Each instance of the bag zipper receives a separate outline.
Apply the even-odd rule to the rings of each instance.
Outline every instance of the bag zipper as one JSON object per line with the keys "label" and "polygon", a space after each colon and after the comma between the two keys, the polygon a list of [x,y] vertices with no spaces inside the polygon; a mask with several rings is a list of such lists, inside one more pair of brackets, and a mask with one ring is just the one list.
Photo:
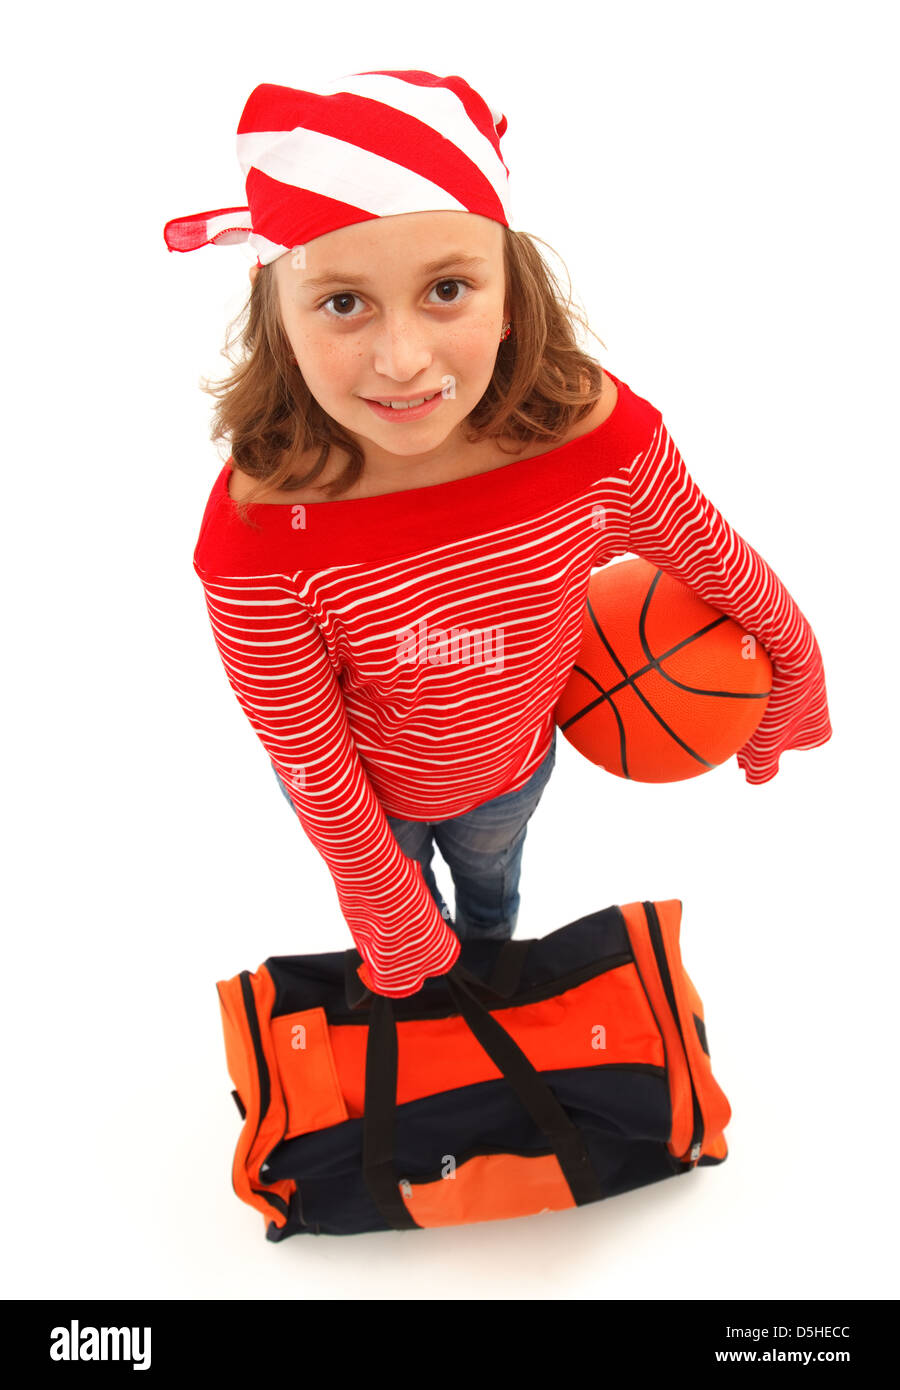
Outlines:
{"label": "bag zipper", "polygon": [[[510,1156],[526,1158],[548,1157],[554,1155],[555,1151],[550,1145],[542,1146],[537,1150],[514,1149],[487,1145],[476,1145],[466,1151],[466,1153],[457,1163],[454,1171],[458,1171],[473,1158],[483,1156]],[[418,1186],[447,1179],[443,1168],[420,1176],[398,1178],[398,1185],[405,1196],[412,1196],[412,1184]]]}
{"label": "bag zipper", "polygon": [[[253,1140],[247,1150],[248,1157],[256,1142],[263,1119],[269,1108],[271,1096],[270,1076],[262,1045],[260,1025],[250,978],[250,972],[246,970],[240,973],[242,996],[253,1045],[259,1084],[260,1102],[256,1128]],[[247,1178],[254,1193],[263,1197],[282,1215],[289,1216],[289,1205],[276,1193],[254,1186],[248,1170]],[[259,1169],[257,1181],[265,1181]]]}
{"label": "bag zipper", "polygon": [[681,1161],[689,1162],[692,1168],[699,1162],[704,1134],[704,1119],[696,1089],[684,1038],[680,1016],[675,997],[668,961],[665,950],[661,927],[655,905],[652,901],[646,901],[642,903],[648,923],[649,934],[669,1006],[677,1028],[691,1089],[694,1125],[688,1156]]}

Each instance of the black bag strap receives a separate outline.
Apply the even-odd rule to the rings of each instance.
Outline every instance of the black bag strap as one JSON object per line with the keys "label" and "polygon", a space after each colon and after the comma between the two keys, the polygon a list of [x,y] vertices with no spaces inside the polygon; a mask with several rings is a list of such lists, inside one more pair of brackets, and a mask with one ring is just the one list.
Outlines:
{"label": "black bag strap", "polygon": [[[553,1149],[577,1206],[597,1200],[603,1195],[583,1137],[550,1088],[522,1050],[478,998],[465,979],[470,975],[456,963],[445,976],[452,1000],[479,1043],[509,1084]],[[374,994],[371,999],[366,1056],[366,1086],[363,1121],[363,1165],[365,1184],[384,1219],[394,1230],[418,1227],[401,1196],[394,1161],[398,1045],[395,1016],[390,998]]]}
{"label": "black bag strap", "polygon": [[[510,939],[504,942],[495,960],[488,980],[484,981],[470,972],[457,961],[455,968],[459,977],[466,981],[475,991],[485,991],[503,998],[511,998],[519,988],[525,962],[532,943],[528,940]],[[345,995],[348,1008],[355,1010],[373,995],[357,973],[363,959],[354,947],[344,952],[344,971]]]}
{"label": "black bag strap", "polygon": [[366,998],[371,997],[372,993],[359,976],[357,972],[363,961],[361,954],[353,947],[344,952],[344,973],[345,995],[348,1008],[355,1010],[361,1005]]}
{"label": "black bag strap", "polygon": [[418,1228],[402,1198],[394,1172],[394,1141],[398,1060],[398,1049],[396,1025],[390,998],[372,993],[368,1025],[365,1068],[365,1095],[362,1134],[363,1168],[366,1185],[385,1221],[393,1230]]}
{"label": "black bag strap", "polygon": [[511,938],[504,943],[495,961],[487,987],[500,997],[508,998],[515,994],[519,986],[526,958],[532,944],[531,940],[519,940]]}

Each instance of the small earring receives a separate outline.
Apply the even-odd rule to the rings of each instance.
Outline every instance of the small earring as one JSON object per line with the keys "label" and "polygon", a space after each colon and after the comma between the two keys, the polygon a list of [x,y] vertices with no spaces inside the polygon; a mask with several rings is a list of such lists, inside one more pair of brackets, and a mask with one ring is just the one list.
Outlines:
{"label": "small earring", "polygon": [[508,321],[507,323],[503,325],[503,332],[500,339],[501,342],[505,340],[510,335],[511,329],[511,325]]}

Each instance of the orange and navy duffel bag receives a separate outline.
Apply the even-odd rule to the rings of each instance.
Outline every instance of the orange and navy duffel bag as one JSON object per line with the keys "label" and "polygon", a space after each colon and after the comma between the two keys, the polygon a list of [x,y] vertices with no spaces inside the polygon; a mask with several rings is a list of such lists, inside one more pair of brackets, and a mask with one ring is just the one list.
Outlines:
{"label": "orange and navy duffel bag", "polygon": [[235,1193],[266,1218],[266,1238],[276,1242],[298,1233],[337,1235],[451,1225],[523,1216],[583,1205],[727,1158],[724,1133],[731,1107],[712,1074],[702,1003],[681,961],[680,947],[681,901],[667,900],[608,907],[535,940],[464,941],[458,960],[446,975],[428,978],[416,994],[395,1000],[368,991],[356,972],[362,961],[357,951],[271,957],[257,969],[218,983],[228,1067],[243,1124],[232,1166]]}

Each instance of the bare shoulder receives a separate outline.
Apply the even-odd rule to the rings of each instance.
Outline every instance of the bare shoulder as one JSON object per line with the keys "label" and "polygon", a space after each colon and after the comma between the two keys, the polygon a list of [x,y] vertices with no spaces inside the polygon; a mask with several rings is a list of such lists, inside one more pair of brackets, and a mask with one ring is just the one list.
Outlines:
{"label": "bare shoulder", "polygon": [[236,501],[243,501],[257,482],[232,464],[227,475],[227,490],[232,499]]}
{"label": "bare shoulder", "polygon": [[564,442],[568,442],[592,431],[602,424],[611,414],[617,403],[618,393],[616,384],[601,367],[602,384],[600,396],[595,402],[591,412],[574,426],[567,436]]}
{"label": "bare shoulder", "polygon": [[[550,452],[591,432],[603,424],[612,413],[617,403],[618,393],[616,384],[601,367],[601,393],[586,416],[575,422],[559,441],[554,444]],[[517,448],[513,441],[505,441],[513,444],[513,451],[496,455],[499,462],[508,462],[520,457],[533,457],[540,456],[529,452],[530,442],[519,442]],[[586,390],[589,384],[585,378],[584,385]],[[490,448],[495,447],[491,440]]]}
{"label": "bare shoulder", "polygon": [[[324,499],[323,489],[315,484],[293,490],[275,489],[262,490],[255,498],[255,502],[270,503],[303,503],[320,501]],[[244,500],[252,490],[258,487],[258,480],[247,474],[232,464],[228,477],[227,490],[232,499],[239,502]],[[300,460],[297,470],[301,474],[311,470],[318,457],[318,449]]]}
{"label": "bare shoulder", "polygon": [[611,414],[618,400],[618,389],[614,380],[601,368],[602,384],[602,392],[597,405],[603,407],[602,417],[597,423],[600,423]]}

